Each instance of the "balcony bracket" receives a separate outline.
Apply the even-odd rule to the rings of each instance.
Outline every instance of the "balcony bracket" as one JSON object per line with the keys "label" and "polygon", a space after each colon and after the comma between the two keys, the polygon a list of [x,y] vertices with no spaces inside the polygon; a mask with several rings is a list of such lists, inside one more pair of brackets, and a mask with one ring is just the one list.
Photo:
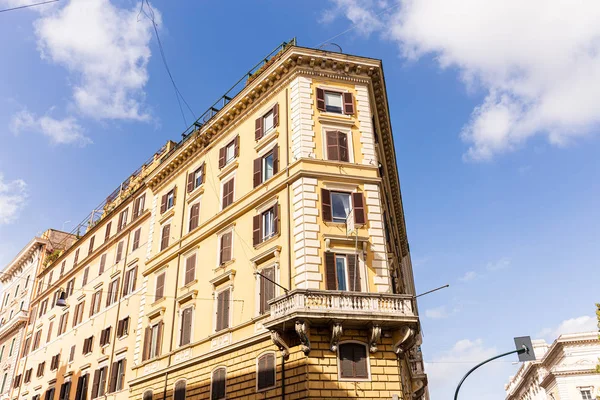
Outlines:
{"label": "balcony bracket", "polygon": [[300,339],[301,343],[301,349],[307,356],[311,351],[309,335],[309,325],[307,321],[301,320],[297,320],[295,323],[295,328],[296,332]]}
{"label": "balcony bracket", "polygon": [[395,353],[399,356],[410,349],[416,340],[415,335],[415,330],[407,326],[403,326],[400,330],[397,335],[394,336],[398,338],[397,339],[394,348]]}
{"label": "balcony bracket", "polygon": [[271,339],[276,346],[278,347],[281,352],[283,357],[287,360],[289,357],[289,347],[282,337],[281,336],[279,332],[275,330],[271,330],[270,332],[271,336]]}
{"label": "balcony bracket", "polygon": [[377,350],[377,343],[379,342],[381,335],[381,327],[378,325],[373,325],[371,328],[371,337],[369,343],[369,349],[371,353],[375,353]]}
{"label": "balcony bracket", "polygon": [[331,339],[330,348],[332,352],[336,352],[337,350],[338,343],[343,333],[342,323],[337,322],[332,325],[331,330],[332,328],[332,334]]}

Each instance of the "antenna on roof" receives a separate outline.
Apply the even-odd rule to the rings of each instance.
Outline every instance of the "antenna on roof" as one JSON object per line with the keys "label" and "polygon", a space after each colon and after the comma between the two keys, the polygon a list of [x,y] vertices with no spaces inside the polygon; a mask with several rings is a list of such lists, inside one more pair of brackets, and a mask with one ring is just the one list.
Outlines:
{"label": "antenna on roof", "polygon": [[342,47],[337,44],[332,42],[326,42],[317,48],[323,50],[324,48],[330,46],[328,47],[334,46],[338,48],[340,53],[343,53]]}

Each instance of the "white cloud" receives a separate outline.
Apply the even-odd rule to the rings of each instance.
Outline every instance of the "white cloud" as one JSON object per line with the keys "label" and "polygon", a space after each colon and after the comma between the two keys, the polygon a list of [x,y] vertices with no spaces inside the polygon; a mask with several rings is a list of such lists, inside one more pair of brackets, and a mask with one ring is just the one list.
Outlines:
{"label": "white cloud", "polygon": [[370,9],[371,7],[378,8],[382,8],[388,5],[384,2],[376,2],[369,0],[364,0],[359,3],[355,0],[331,0],[334,4],[334,8],[326,10],[321,17],[322,22],[327,23],[332,21],[337,18],[339,14],[343,14],[347,18],[355,25],[358,32],[367,35],[382,28],[382,23],[378,18],[376,13]]}
{"label": "white cloud", "polygon": [[448,311],[447,311],[445,306],[441,306],[436,308],[431,309],[427,309],[425,312],[426,317],[433,319],[438,319],[447,318],[449,315]]}
{"label": "white cloud", "polygon": [[[475,109],[459,135],[469,146],[464,159],[479,161],[492,159],[495,155],[516,150],[534,136],[544,135],[551,144],[563,145],[580,136],[588,134],[600,125],[600,39],[600,2],[589,0],[580,1],[576,7],[566,0],[489,0],[484,2],[477,0],[396,0],[402,6],[370,26],[382,32],[383,36],[397,42],[405,59],[415,60],[425,55],[433,55],[440,68],[455,68],[469,89],[482,88],[486,94],[484,102]],[[336,10],[351,20],[360,24],[373,18],[374,5],[356,0],[336,1]],[[369,33],[373,31],[362,27],[361,32]]]}
{"label": "white cloud", "polygon": [[511,263],[511,259],[505,257],[493,262],[489,262],[486,266],[487,270],[492,272],[501,270],[509,267]]}
{"label": "white cloud", "polygon": [[11,181],[4,181],[4,177],[2,173],[0,173],[0,224],[7,224],[13,222],[18,216],[23,207],[28,196],[26,183],[23,180],[19,179]]}
{"label": "white cloud", "polygon": [[83,134],[83,129],[74,117],[67,117],[63,119],[56,119],[50,116],[46,115],[38,117],[27,110],[23,110],[14,115],[11,121],[10,127],[14,134],[19,134],[24,131],[40,132],[49,138],[53,144],[78,144],[84,146],[93,142]]}
{"label": "white cloud", "polygon": [[[65,6],[44,14],[35,23],[35,30],[38,37],[38,45],[42,58],[66,67],[74,81],[73,92],[74,101],[78,111],[86,116],[99,119],[121,119],[146,120],[150,118],[143,105],[144,93],[143,89],[148,80],[147,66],[151,53],[149,45],[153,33],[151,23],[146,17],[136,20],[140,8],[120,9],[107,0],[88,0],[84,1],[71,1]],[[156,22],[160,25],[160,15],[155,9]]]}
{"label": "white cloud", "polygon": [[599,329],[597,320],[595,317],[587,316],[582,316],[573,318],[562,321],[556,328],[546,328],[538,333],[538,337],[545,339],[549,342],[553,341],[563,334],[578,333],[594,331],[598,331]]}
{"label": "white cloud", "polygon": [[474,271],[467,271],[463,277],[459,278],[459,281],[466,282],[472,281],[473,280],[477,277],[477,273]]}

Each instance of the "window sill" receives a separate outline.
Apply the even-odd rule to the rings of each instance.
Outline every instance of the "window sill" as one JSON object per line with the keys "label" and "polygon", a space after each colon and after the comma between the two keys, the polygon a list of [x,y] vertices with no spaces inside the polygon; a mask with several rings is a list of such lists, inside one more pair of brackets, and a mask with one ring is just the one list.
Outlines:
{"label": "window sill", "polygon": [[232,258],[232,259],[222,263],[218,265],[216,269],[215,268],[215,272],[219,270],[220,269],[224,269],[228,266],[234,263],[235,262],[235,258]]}
{"label": "window sill", "polygon": [[159,224],[162,224],[174,215],[175,211],[174,206],[173,206],[161,216],[159,220]]}
{"label": "window sill", "polygon": [[118,340],[122,340],[128,338],[129,334],[127,333],[122,336],[117,338]]}
{"label": "window sill", "polygon": [[370,377],[366,378],[346,378],[338,377],[338,381],[345,382],[371,382],[371,378]]}
{"label": "window sill", "polygon": [[233,160],[235,161],[232,161],[221,169],[221,172],[216,176],[220,179],[222,179],[237,168],[239,164],[237,160]]}
{"label": "window sill", "polygon": [[259,139],[254,147],[255,151],[258,152],[264,148],[269,144],[270,144],[273,139],[277,139],[279,135],[279,132],[277,128],[273,129],[265,135],[260,139]]}
{"label": "window sill", "polygon": [[154,301],[154,302],[149,306],[154,307],[162,302],[166,300],[166,297],[163,296],[163,297],[159,299]]}
{"label": "window sill", "polygon": [[276,389],[277,387],[277,385],[274,385],[269,387],[258,389],[257,387],[256,392],[258,393],[265,392],[269,390]]}
{"label": "window sill", "polygon": [[341,114],[330,112],[322,112],[318,115],[318,119],[320,123],[340,124],[345,126],[352,127],[355,125],[355,121],[352,115]]}
{"label": "window sill", "polygon": [[199,197],[204,193],[204,183],[196,188],[191,192],[187,195],[189,196],[186,200],[187,203],[189,204],[195,200]]}
{"label": "window sill", "polygon": [[180,287],[180,289],[188,289],[197,283],[199,282],[197,281],[199,280],[195,279],[191,281],[190,282],[185,284]]}
{"label": "window sill", "polygon": [[253,247],[258,250],[259,249],[266,246],[274,241],[280,237],[282,235],[279,233],[277,233],[256,245]]}

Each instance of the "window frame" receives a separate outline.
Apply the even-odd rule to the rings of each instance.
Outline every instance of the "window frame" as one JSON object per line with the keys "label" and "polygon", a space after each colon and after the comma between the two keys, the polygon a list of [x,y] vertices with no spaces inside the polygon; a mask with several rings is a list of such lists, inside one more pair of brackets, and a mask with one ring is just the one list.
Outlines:
{"label": "window frame", "polygon": [[[225,148],[225,152],[224,150],[225,156],[225,166],[234,161],[236,157],[235,144],[235,139],[231,140],[228,144],[224,146]],[[230,159],[229,154],[229,153],[231,149],[232,155]]]}
{"label": "window frame", "polygon": [[[352,192],[341,191],[337,190],[332,190],[331,189],[330,194],[331,213],[332,221],[330,222],[341,224],[345,224],[353,210]],[[341,221],[334,216],[334,207],[333,196],[335,195],[347,195],[349,202],[349,206],[350,206],[348,214],[346,216],[343,221]]]}
{"label": "window frame", "polygon": [[[261,312],[262,303],[261,282],[266,279],[257,274],[255,280],[256,299],[255,306],[255,317],[266,315],[270,312],[268,311]],[[280,279],[280,273],[279,264],[275,261],[267,264],[257,269],[257,272],[262,273],[265,269],[274,268],[274,280],[279,283]],[[274,286],[273,299],[280,295],[280,289],[276,284],[271,284]]]}
{"label": "window frame", "polygon": [[[200,226],[200,218],[201,202],[202,198],[200,196],[196,201],[189,205],[188,210],[188,222],[187,226],[188,230],[188,233],[191,232],[196,229]],[[198,215],[195,227],[192,227],[192,211],[194,207],[198,206]]]}
{"label": "window frame", "polygon": [[166,202],[166,210],[164,211],[167,211],[174,207],[175,202],[175,198],[174,189],[173,189],[167,193]]}
{"label": "window frame", "polygon": [[[261,353],[256,357],[255,362],[255,369],[256,373],[255,384],[255,389],[257,393],[263,392],[277,388],[277,357],[276,352],[272,351],[266,351]],[[259,373],[260,375],[259,366],[259,361],[262,357],[269,356],[273,356],[273,384],[274,385],[262,388],[259,388]]]}
{"label": "window frame", "polygon": [[[267,135],[272,132],[276,128],[274,107],[271,107],[266,113],[262,115],[261,120],[262,118],[262,135],[263,137]],[[271,125],[269,129],[266,129],[266,121],[267,121],[270,116],[271,121]]]}
{"label": "window frame", "polygon": [[[227,264],[235,260],[234,253],[234,234],[232,227],[223,231],[218,234],[217,259],[217,268],[222,267]],[[222,243],[223,237],[228,234],[231,236],[230,245],[230,259],[223,261],[221,253]]]}
{"label": "window frame", "polygon": [[159,345],[160,337],[159,339],[160,327],[160,321],[150,325],[151,330],[150,341],[150,347],[147,360],[151,360],[158,357],[160,352]]}
{"label": "window frame", "polygon": [[[336,350],[336,354],[338,375],[338,381],[353,382],[370,382],[372,379],[369,348],[367,344],[363,342],[354,340],[348,340],[339,342]],[[341,360],[341,350],[342,346],[348,344],[356,344],[364,346],[365,350],[366,358],[366,367],[367,375],[365,378],[357,377],[342,377]]]}
{"label": "window frame", "polygon": [[[222,211],[228,208],[234,204],[236,199],[236,170],[221,179],[220,192],[220,210]],[[231,183],[229,182],[233,182],[232,196],[231,201],[226,205],[224,205],[225,201],[225,185]]]}
{"label": "window frame", "polygon": [[177,400],[177,385],[181,383],[185,384],[184,385],[183,391],[184,391],[183,395],[183,399],[185,400],[186,399],[187,391],[187,379],[180,379],[176,381],[173,386],[173,397],[172,395],[173,400]]}
{"label": "window frame", "polygon": [[[178,347],[184,347],[189,345],[193,343],[194,326],[195,318],[195,308],[194,304],[189,306],[183,307],[179,310],[179,320],[180,318],[179,324]],[[191,320],[189,336],[189,343],[182,343],[183,341],[184,328],[183,323],[184,321],[183,316],[185,311],[190,310],[190,315]]]}
{"label": "window frame", "polygon": [[[213,333],[217,333],[226,331],[232,327],[233,305],[233,285],[228,285],[214,291],[213,328]],[[225,291],[229,291],[229,304],[228,313],[227,326],[220,329],[218,329],[218,324],[219,304],[219,295]]]}
{"label": "window frame", "polygon": [[[324,94],[325,112],[344,115],[344,104],[343,93],[345,92],[323,88]],[[341,107],[340,105],[339,112],[335,110],[331,110],[327,107],[331,107],[328,105],[328,95],[334,95],[339,96]]]}
{"label": "window frame", "polygon": [[[354,164],[355,162],[354,151],[353,134],[352,130],[342,126],[329,124],[322,124],[321,131],[322,159],[338,163],[349,164]],[[348,161],[341,160],[338,153],[338,159],[330,159],[328,156],[328,144],[327,133],[332,131],[337,131],[342,133],[346,135],[348,157]]]}
{"label": "window frame", "polygon": [[[225,366],[216,366],[211,372],[210,394],[210,400],[222,400],[227,398],[227,367]],[[215,372],[216,372],[222,368],[225,372],[224,386],[223,397],[213,397],[214,376]]]}

